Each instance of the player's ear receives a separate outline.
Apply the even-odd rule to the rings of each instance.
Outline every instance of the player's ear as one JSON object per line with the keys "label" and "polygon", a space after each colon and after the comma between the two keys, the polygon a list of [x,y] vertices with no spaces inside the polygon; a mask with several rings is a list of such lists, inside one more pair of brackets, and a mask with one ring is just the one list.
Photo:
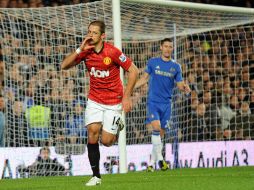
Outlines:
{"label": "player's ear", "polygon": [[106,37],[105,33],[104,32],[101,36],[101,39],[105,39]]}

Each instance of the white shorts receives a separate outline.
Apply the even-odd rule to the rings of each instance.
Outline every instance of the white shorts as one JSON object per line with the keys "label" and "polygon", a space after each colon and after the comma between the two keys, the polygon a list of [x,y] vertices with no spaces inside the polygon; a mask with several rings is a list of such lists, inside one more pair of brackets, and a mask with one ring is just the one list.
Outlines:
{"label": "white shorts", "polygon": [[117,122],[119,119],[122,120],[122,104],[112,105],[114,106],[108,105],[100,104],[89,99],[88,98],[85,114],[85,124],[86,126],[92,123],[99,122],[101,122],[103,127],[101,128],[105,131],[115,135],[116,134],[117,134],[118,129]]}

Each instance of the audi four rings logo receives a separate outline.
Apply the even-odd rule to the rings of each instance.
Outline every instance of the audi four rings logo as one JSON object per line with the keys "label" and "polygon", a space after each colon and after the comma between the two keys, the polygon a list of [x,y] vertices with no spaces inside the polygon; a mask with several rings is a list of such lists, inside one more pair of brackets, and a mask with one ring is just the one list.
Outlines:
{"label": "audi four rings logo", "polygon": [[110,57],[106,57],[103,59],[103,63],[106,65],[109,65],[112,61]]}

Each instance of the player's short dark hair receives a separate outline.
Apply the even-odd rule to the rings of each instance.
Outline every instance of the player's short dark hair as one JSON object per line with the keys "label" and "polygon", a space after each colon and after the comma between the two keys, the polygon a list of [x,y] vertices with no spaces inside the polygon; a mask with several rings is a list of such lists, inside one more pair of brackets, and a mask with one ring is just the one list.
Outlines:
{"label": "player's short dark hair", "polygon": [[102,34],[105,33],[105,29],[106,27],[104,22],[100,20],[94,20],[96,21],[93,21],[89,24],[88,29],[91,25],[98,26],[100,27],[100,30]]}
{"label": "player's short dark hair", "polygon": [[41,152],[45,150],[50,154],[50,151],[49,147],[42,147],[40,150],[40,155],[41,153]]}
{"label": "player's short dark hair", "polygon": [[171,38],[163,38],[165,39],[161,40],[161,45],[163,45],[165,41],[166,42],[173,42]]}

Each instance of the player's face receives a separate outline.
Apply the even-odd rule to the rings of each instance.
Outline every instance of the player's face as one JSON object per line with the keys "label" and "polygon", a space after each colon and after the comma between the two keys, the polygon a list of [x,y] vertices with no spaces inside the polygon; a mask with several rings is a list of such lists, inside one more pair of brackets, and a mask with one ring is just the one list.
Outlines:
{"label": "player's face", "polygon": [[102,41],[105,37],[105,36],[104,32],[103,35],[100,30],[100,27],[95,25],[90,25],[88,31],[88,36],[91,38],[90,45],[95,45]]}
{"label": "player's face", "polygon": [[160,47],[160,48],[162,52],[162,56],[166,58],[170,58],[172,54],[173,48],[173,42],[169,42],[167,41],[163,43]]}
{"label": "player's face", "polygon": [[42,150],[40,155],[43,160],[45,160],[49,158],[49,154],[51,154],[46,150]]}

